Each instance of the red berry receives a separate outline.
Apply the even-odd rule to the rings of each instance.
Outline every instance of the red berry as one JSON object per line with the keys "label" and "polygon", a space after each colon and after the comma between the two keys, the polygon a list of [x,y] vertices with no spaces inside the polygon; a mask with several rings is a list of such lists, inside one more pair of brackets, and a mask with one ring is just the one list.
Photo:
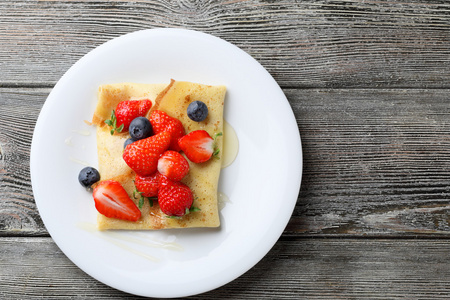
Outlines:
{"label": "red berry", "polygon": [[137,206],[130,198],[125,190],[119,182],[112,180],[107,180],[99,183],[93,190],[93,197],[95,202],[95,206],[98,212],[110,218],[114,218],[131,221],[137,221],[141,217],[141,213]]}
{"label": "red berry", "polygon": [[124,150],[123,154],[123,158],[127,165],[138,174],[142,176],[147,176],[153,174],[157,169],[158,160],[163,153],[168,149],[170,142],[170,134],[166,132],[163,132],[152,136],[135,142],[128,145]]}
{"label": "red berry", "polygon": [[150,109],[153,103],[149,100],[141,100],[137,101],[131,100],[126,100],[118,103],[115,112],[116,120],[117,118],[116,126],[119,127],[123,124],[123,131],[128,131],[130,124],[135,118],[145,116],[149,109]]}
{"label": "red berry", "polygon": [[180,182],[171,181],[163,176],[161,176],[161,180],[158,195],[158,202],[163,213],[169,216],[182,216],[186,214],[192,206],[193,200],[193,196],[192,192],[189,187],[184,184]]}
{"label": "red berry", "polygon": [[152,104],[151,100],[141,100],[137,102],[141,103],[139,105],[139,116],[145,116],[152,106]]}
{"label": "red berry", "polygon": [[172,150],[167,150],[169,151],[164,152],[158,161],[158,172],[165,176],[169,179],[175,181],[179,181],[187,175],[189,171],[189,163],[181,154],[177,152]]}
{"label": "red berry", "polygon": [[205,130],[197,130],[192,132],[182,137],[179,141],[179,145],[181,149],[185,154],[190,161],[197,163],[201,163],[209,160],[214,153],[214,149],[215,145],[214,140]]}
{"label": "red berry", "polygon": [[169,132],[171,135],[171,141],[169,149],[175,151],[179,151],[181,150],[178,144],[178,140],[185,135],[185,131],[181,121],[168,115],[168,114],[162,111],[158,110],[154,110],[151,114],[149,119],[151,123],[153,130],[155,134],[162,132]]}
{"label": "red berry", "polygon": [[158,193],[159,185],[159,180],[161,175],[158,171],[153,174],[148,176],[141,176],[137,174],[136,173],[135,182],[136,189],[140,192],[142,196],[147,197],[157,197]]}

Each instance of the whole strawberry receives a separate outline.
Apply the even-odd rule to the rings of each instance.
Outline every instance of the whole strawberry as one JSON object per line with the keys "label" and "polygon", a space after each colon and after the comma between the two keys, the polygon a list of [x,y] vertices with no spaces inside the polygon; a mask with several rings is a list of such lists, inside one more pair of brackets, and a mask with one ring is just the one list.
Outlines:
{"label": "whole strawberry", "polygon": [[172,150],[167,150],[169,151],[164,152],[162,156],[158,159],[158,172],[165,176],[169,179],[175,181],[179,181],[187,175],[189,171],[189,164],[187,160],[181,154],[177,152]]}
{"label": "whole strawberry", "polygon": [[185,154],[189,160],[195,163],[200,163],[208,161],[213,155],[217,155],[219,151],[215,146],[215,138],[223,134],[219,133],[215,135],[214,139],[204,130],[197,130],[193,131],[179,139],[179,145],[181,149]]}
{"label": "whole strawberry", "polygon": [[107,180],[99,183],[93,190],[93,197],[95,202],[95,206],[99,213],[103,214],[107,217],[131,221],[137,221],[141,217],[141,213],[137,206],[130,198],[125,190],[119,182],[112,180]]}
{"label": "whole strawberry", "polygon": [[169,180],[165,176],[161,176],[160,186],[158,194],[158,202],[163,213],[169,216],[174,216],[179,217],[183,216],[188,213],[193,203],[193,196],[192,192],[189,187],[182,183]]}
{"label": "whole strawberry", "polygon": [[142,176],[147,176],[156,172],[159,158],[168,148],[171,140],[169,132],[163,132],[152,136],[132,143],[126,146],[123,153],[123,158],[127,165],[138,174]]}
{"label": "whole strawberry", "polygon": [[152,102],[149,100],[126,100],[118,103],[118,104],[115,110],[113,110],[110,120],[106,120],[105,123],[112,127],[111,134],[115,131],[117,132],[128,131],[130,124],[135,118],[145,116],[152,105]]}
{"label": "whole strawberry", "polygon": [[168,114],[162,111],[158,110],[154,110],[151,114],[149,119],[151,123],[153,130],[155,134],[162,132],[169,132],[171,135],[171,141],[169,149],[175,151],[179,151],[181,150],[178,144],[178,140],[185,135],[185,131],[181,121],[168,115]]}
{"label": "whole strawberry", "polygon": [[141,176],[137,174],[136,173],[135,179],[135,183],[136,189],[140,192],[142,196],[147,197],[157,197],[158,193],[159,186],[159,182],[161,174],[158,172],[156,172],[151,175],[147,176]]}

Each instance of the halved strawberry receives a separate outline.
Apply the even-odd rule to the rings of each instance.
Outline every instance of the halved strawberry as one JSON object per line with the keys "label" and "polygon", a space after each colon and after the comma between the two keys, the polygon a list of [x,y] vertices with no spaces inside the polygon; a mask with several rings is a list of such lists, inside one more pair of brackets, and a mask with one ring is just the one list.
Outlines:
{"label": "halved strawberry", "polygon": [[161,174],[158,172],[156,172],[151,175],[147,176],[141,176],[137,174],[136,173],[135,182],[136,189],[140,192],[142,196],[147,197],[157,197],[158,193],[159,186],[159,182]]}
{"label": "halved strawberry", "polygon": [[169,132],[163,132],[152,136],[132,143],[127,145],[123,153],[123,158],[127,165],[138,174],[142,176],[147,176],[153,174],[157,169],[158,160],[161,155],[168,149],[171,139]]}
{"label": "halved strawberry", "polygon": [[[197,130],[193,131],[179,139],[179,145],[182,151],[184,152],[188,159],[195,163],[200,163],[208,161],[212,156],[218,154],[218,149],[215,149],[215,140],[204,130]],[[215,138],[221,135],[221,133],[215,135]]]}
{"label": "halved strawberry", "polygon": [[153,131],[156,134],[162,132],[169,132],[171,135],[171,141],[169,149],[175,151],[179,151],[181,150],[178,144],[178,140],[185,135],[185,131],[181,121],[168,115],[168,114],[162,111],[158,110],[154,110],[150,115],[149,119],[152,125]]}
{"label": "halved strawberry", "polygon": [[118,103],[118,104],[115,110],[113,110],[110,120],[106,120],[105,123],[112,127],[111,134],[115,131],[120,132],[124,131],[128,131],[131,121],[138,117],[145,116],[148,111],[152,106],[152,102],[149,100],[126,100]]}
{"label": "halved strawberry", "polygon": [[169,151],[164,152],[162,156],[158,159],[158,166],[157,168],[160,173],[165,176],[170,180],[179,181],[187,175],[189,171],[189,164],[187,160],[181,154],[177,152],[172,150],[167,150]]}
{"label": "halved strawberry", "polygon": [[137,221],[141,217],[141,213],[137,206],[130,198],[125,190],[119,182],[112,180],[107,180],[99,183],[93,190],[93,197],[95,202],[95,206],[99,213],[103,214],[107,217],[131,221]]}
{"label": "halved strawberry", "polygon": [[169,180],[165,176],[161,176],[160,186],[158,194],[158,202],[163,213],[169,216],[183,216],[188,213],[193,203],[193,194],[189,187],[182,183]]}

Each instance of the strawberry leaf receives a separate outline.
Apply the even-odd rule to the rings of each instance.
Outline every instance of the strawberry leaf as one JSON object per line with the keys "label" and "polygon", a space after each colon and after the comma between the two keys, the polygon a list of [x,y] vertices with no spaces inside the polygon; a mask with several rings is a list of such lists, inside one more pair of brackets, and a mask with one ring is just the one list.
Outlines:
{"label": "strawberry leaf", "polygon": [[222,132],[220,132],[213,135],[215,136],[213,138],[214,142],[214,151],[212,155],[213,157],[218,159],[219,158],[218,155],[220,151],[221,150],[217,147],[216,142],[218,137],[223,135]]}
{"label": "strawberry leaf", "polygon": [[121,133],[124,127],[124,124],[122,124],[115,130],[120,133],[120,131]]}
{"label": "strawberry leaf", "polygon": [[[137,195],[136,195],[137,193],[140,197],[142,193],[137,190],[137,188],[135,188],[135,190],[133,192],[133,198],[136,199],[137,199]],[[134,184],[134,179],[133,182]]]}
{"label": "strawberry leaf", "polygon": [[191,212],[194,212],[201,211],[201,209],[197,207],[192,207],[188,210]]}
{"label": "strawberry leaf", "polygon": [[145,197],[143,197],[141,196],[139,200],[138,206],[140,210],[141,209],[144,203]]}
{"label": "strawberry leaf", "polygon": [[158,197],[150,197],[148,198],[149,200],[150,207],[153,207],[153,201],[155,200],[156,202],[157,198]]}
{"label": "strawberry leaf", "polygon": [[133,198],[136,199],[137,199],[139,195],[139,198],[140,196],[138,204],[138,208],[141,209],[144,203],[145,199],[145,198],[146,197],[142,196],[142,192],[138,191],[136,187],[135,190],[133,192]]}
{"label": "strawberry leaf", "polygon": [[190,213],[193,212],[201,211],[201,209],[193,206],[190,207],[192,208],[186,208],[185,216],[186,215]]}
{"label": "strawberry leaf", "polygon": [[124,126],[122,123],[118,128],[117,125],[117,119],[115,114],[115,110],[112,110],[111,116],[109,120],[105,120],[104,122],[109,126],[113,128],[110,131],[111,135],[115,134],[114,133],[114,132],[118,132],[119,133],[123,131]]}

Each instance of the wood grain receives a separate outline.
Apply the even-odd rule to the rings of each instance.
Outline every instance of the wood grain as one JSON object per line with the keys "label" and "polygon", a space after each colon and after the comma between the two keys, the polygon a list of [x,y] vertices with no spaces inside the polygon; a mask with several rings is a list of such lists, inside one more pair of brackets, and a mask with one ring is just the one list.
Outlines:
{"label": "wood grain", "polygon": [[[285,233],[292,236],[301,235],[392,236],[417,235],[449,237],[450,231],[449,206],[450,188],[450,107],[448,103],[449,90],[437,89],[424,90],[378,89],[284,89],[285,93],[293,109],[302,138],[304,161],[304,175],[297,205]],[[0,89],[0,141],[1,152],[0,195],[0,235],[45,235],[46,231],[35,205],[30,183],[29,166],[29,155],[32,133],[39,111],[50,91],[46,89]]]}
{"label": "wood grain", "polygon": [[405,232],[413,234],[423,233],[446,234],[450,232],[449,204],[450,190],[450,109],[447,90],[387,90],[354,89],[350,90],[289,90],[285,91],[296,116],[302,138],[304,158],[304,173],[299,201],[287,231],[339,234],[371,234]]}
{"label": "wood grain", "polygon": [[355,0],[339,1],[314,0],[304,1],[158,1],[0,1],[0,86],[52,86],[72,64],[95,47],[117,36],[142,29],[169,27],[198,30],[217,36],[235,44],[251,55],[263,65],[283,87],[331,87],[335,88],[356,87],[369,87],[450,88],[450,4],[446,1],[405,0],[385,1],[359,1]]}
{"label": "wood grain", "polygon": [[0,233],[4,233],[10,235],[38,235],[47,234],[46,230],[39,216],[34,200],[31,184],[29,161],[32,136],[35,124],[41,108],[46,98],[48,90],[44,92],[40,91],[23,89],[2,89],[0,92],[0,129]]}
{"label": "wood grain", "polygon": [[[268,254],[256,266],[234,281],[213,291],[191,297],[190,299],[384,299],[447,299],[450,295],[450,270],[448,264],[450,257],[450,242],[446,240],[403,240],[319,239],[281,239]],[[0,238],[0,299],[104,299],[141,299],[109,287],[91,278],[67,259],[50,238]]]}
{"label": "wood grain", "polygon": [[283,88],[295,115],[302,139],[304,172],[297,204],[286,230],[270,252],[253,268],[230,284],[190,299],[450,299],[450,107],[448,101],[450,90],[450,2],[445,0],[311,0],[297,1],[227,0],[221,1],[166,0],[112,1],[94,0],[70,1],[0,1],[0,299],[141,299],[109,287],[91,278],[71,262],[52,241],[39,215],[31,188],[29,163],[32,134],[40,110],[52,87],[75,62],[91,50],[114,37],[139,30],[154,28],[184,28],[206,32],[235,44],[260,62]]}

